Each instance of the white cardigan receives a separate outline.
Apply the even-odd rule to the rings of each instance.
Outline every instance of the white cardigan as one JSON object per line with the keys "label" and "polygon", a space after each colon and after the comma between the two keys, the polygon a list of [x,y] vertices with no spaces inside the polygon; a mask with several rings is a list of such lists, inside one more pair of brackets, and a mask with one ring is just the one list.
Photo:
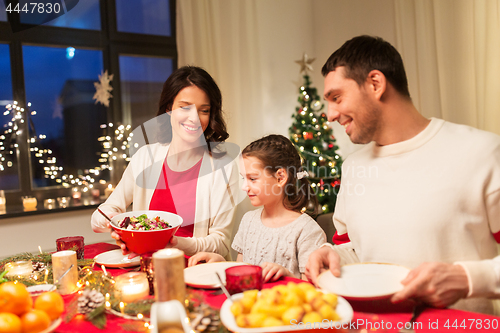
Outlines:
{"label": "white cardigan", "polygon": [[[229,258],[235,206],[239,203],[238,169],[237,163],[227,154],[220,158],[213,158],[206,151],[203,157],[196,189],[196,200],[194,232],[193,238],[178,237],[178,248],[184,251],[186,255],[193,255],[198,252],[202,251],[218,253],[224,257]],[[99,207],[104,213],[124,213],[130,204],[133,204],[132,210],[148,210],[151,199],[158,183],[164,161],[168,152],[169,144],[154,143],[140,148],[133,156],[116,188],[107,200]],[[92,216],[91,222],[93,230],[97,232],[108,232],[105,218],[96,210]]]}

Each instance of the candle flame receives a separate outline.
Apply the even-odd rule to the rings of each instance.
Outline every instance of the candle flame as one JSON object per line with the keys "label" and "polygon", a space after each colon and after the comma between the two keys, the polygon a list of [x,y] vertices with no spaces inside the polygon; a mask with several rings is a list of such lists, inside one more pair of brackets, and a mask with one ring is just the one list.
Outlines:
{"label": "candle flame", "polygon": [[124,305],[125,307],[124,302],[120,302],[119,304],[120,310],[123,315],[124,312]]}

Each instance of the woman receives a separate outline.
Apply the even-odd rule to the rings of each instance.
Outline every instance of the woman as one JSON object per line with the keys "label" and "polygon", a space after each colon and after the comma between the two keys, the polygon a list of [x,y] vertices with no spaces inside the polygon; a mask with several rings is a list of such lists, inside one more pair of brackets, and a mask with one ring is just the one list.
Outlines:
{"label": "woman", "polygon": [[[115,190],[99,208],[110,217],[126,211],[128,206],[133,202],[133,210],[160,210],[176,213],[183,217],[183,223],[169,245],[182,249],[189,256],[201,251],[218,253],[228,259],[230,252],[230,242],[234,210],[236,202],[232,194],[237,193],[238,181],[238,169],[232,158],[223,152],[218,143],[224,141],[229,137],[222,114],[222,97],[218,87],[210,75],[200,67],[186,66],[174,71],[164,84],[156,120],[161,124],[157,143],[145,145],[134,154]],[[92,227],[95,232],[109,232],[109,224],[99,212],[95,211],[92,216]],[[122,248],[124,254],[128,252],[125,245],[113,231],[112,236]]]}

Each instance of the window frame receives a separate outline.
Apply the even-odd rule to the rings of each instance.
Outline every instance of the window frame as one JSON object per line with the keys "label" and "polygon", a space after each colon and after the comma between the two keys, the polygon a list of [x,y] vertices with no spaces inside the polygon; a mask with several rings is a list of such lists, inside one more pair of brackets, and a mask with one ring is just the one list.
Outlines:
{"label": "window frame", "polygon": [[[83,48],[102,51],[103,68],[113,75],[113,97],[107,110],[107,122],[120,123],[123,119],[121,108],[121,95],[119,61],[119,55],[132,55],[171,58],[173,62],[173,70],[178,67],[177,45],[176,38],[176,0],[170,0],[170,15],[171,37],[164,36],[118,32],[116,21],[116,0],[99,0],[100,12],[101,30],[91,30],[24,24],[20,27],[32,27],[15,33],[12,32],[9,21],[13,20],[19,22],[19,13],[8,14],[8,22],[0,21],[0,43],[9,45],[13,99],[17,101],[22,105],[26,104],[22,46],[27,45]],[[24,122],[17,152],[18,164],[19,190],[4,190],[7,204],[7,212],[0,215],[0,219],[18,216],[57,212],[89,207],[89,205],[73,206],[67,208],[43,209],[43,203],[44,199],[71,195],[71,189],[60,186],[43,187],[39,188],[33,187],[31,168],[31,155],[29,150],[27,114],[24,114]],[[37,197],[38,205],[37,211],[23,212],[21,197],[27,195]],[[114,166],[111,175],[111,183],[116,184],[121,176],[124,166]]]}

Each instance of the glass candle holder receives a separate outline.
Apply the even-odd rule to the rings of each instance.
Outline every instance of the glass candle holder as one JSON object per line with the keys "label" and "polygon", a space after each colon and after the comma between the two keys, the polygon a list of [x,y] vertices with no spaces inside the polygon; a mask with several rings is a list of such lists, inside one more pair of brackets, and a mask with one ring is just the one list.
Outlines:
{"label": "glass candle holder", "polygon": [[35,197],[27,196],[23,196],[22,199],[23,203],[23,207],[25,211],[31,211],[36,210],[37,206],[37,200]]}
{"label": "glass candle holder", "polygon": [[5,270],[7,270],[6,276],[15,277],[13,276],[18,276],[26,278],[30,276],[33,271],[33,268],[31,260],[26,260],[28,261],[22,261],[10,262],[5,265]]}
{"label": "glass candle holder", "polygon": [[112,184],[109,184],[107,188],[106,187],[104,191],[105,197],[106,198],[108,198],[114,190],[114,188]]}
{"label": "glass candle holder", "polygon": [[52,209],[56,208],[56,200],[54,199],[52,199],[48,198],[50,199],[45,199],[44,202],[44,208],[47,209]]}
{"label": "glass candle holder", "polygon": [[262,274],[262,269],[260,266],[252,265],[242,265],[228,268],[225,270],[226,278],[226,288],[231,295],[242,292],[246,290],[250,290],[254,289],[261,290],[263,285]]}
{"label": "glass candle holder", "polygon": [[115,296],[124,302],[129,303],[143,298],[149,295],[149,284],[146,273],[140,272],[129,272],[116,277],[114,286],[115,290]]}
{"label": "glass candle holder", "polygon": [[75,188],[72,189],[72,197],[75,201],[79,201],[80,200],[82,196],[82,192],[80,191],[79,190],[79,189],[75,187]]}
{"label": "glass candle holder", "polygon": [[70,200],[72,198],[68,197],[58,197],[57,200],[58,206],[61,208],[65,208],[69,206]]}
{"label": "glass candle holder", "polygon": [[140,256],[140,270],[145,273],[146,273],[149,284],[149,293],[150,295],[154,295],[154,270],[152,257],[152,253],[146,253]]}
{"label": "glass candle holder", "polygon": [[6,200],[4,192],[4,190],[0,190],[0,211],[5,211],[6,209]]}
{"label": "glass candle holder", "polygon": [[96,188],[94,188],[90,190],[91,194],[93,199],[99,199],[100,197],[100,190]]}
{"label": "glass candle holder", "polygon": [[82,236],[70,236],[72,237],[68,237],[58,238],[56,241],[56,245],[57,251],[61,251],[70,250],[75,251],[77,255],[77,259],[84,259],[84,237]]}

